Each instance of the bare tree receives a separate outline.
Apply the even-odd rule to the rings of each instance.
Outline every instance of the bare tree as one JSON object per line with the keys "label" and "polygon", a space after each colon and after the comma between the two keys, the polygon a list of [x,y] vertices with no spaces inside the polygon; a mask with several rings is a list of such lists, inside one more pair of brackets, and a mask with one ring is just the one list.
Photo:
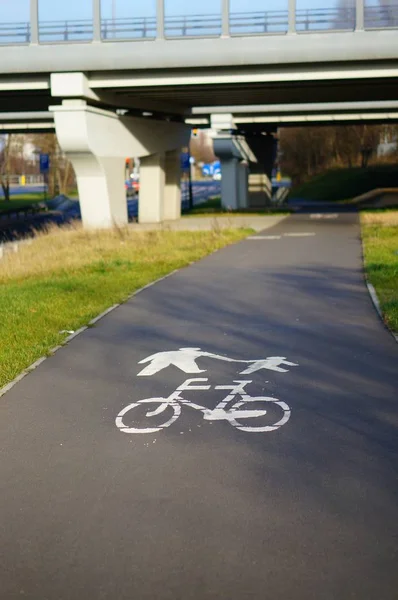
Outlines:
{"label": "bare tree", "polygon": [[43,153],[49,154],[50,160],[50,170],[48,174],[48,187],[49,195],[53,196],[57,194],[67,194],[71,187],[75,185],[75,175],[71,164],[62,151],[54,134],[35,134],[30,137],[30,140],[38,150]]}
{"label": "bare tree", "polygon": [[190,143],[190,151],[191,155],[195,158],[196,162],[200,162],[209,163],[214,162],[216,159],[213,148],[213,140],[204,132],[198,129],[197,135],[191,138]]}
{"label": "bare tree", "polygon": [[11,165],[11,157],[12,139],[12,135],[10,134],[3,139],[4,144],[1,150],[0,155],[0,182],[3,192],[5,201],[8,202],[10,201],[10,187]]}
{"label": "bare tree", "polygon": [[[283,170],[291,176],[295,182],[299,183],[327,169],[338,167],[359,167],[366,168],[372,158],[376,155],[378,146],[387,127],[376,125],[348,125],[347,126],[313,127],[285,129],[280,130],[280,148],[282,155],[281,162]],[[394,130],[388,130],[389,137],[394,137]]]}

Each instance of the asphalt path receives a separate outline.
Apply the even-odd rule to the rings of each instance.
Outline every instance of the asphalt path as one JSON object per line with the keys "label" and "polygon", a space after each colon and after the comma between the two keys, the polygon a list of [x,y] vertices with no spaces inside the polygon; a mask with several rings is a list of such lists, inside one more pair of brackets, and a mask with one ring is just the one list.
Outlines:
{"label": "asphalt path", "polygon": [[[61,600],[233,600],[274,598],[280,600],[397,600],[398,498],[397,472],[398,444],[397,344],[377,317],[363,281],[357,214],[296,215],[261,234],[219,252],[141,292],[56,353],[0,399],[1,464],[0,599]],[[244,381],[240,392],[213,411],[229,393],[234,381]],[[144,403],[140,399],[170,398]]]}

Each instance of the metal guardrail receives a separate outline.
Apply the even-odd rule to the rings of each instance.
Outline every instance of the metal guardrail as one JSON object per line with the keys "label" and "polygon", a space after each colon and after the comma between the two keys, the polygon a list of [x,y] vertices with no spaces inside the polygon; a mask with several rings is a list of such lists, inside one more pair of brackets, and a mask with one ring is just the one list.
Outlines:
{"label": "metal guardrail", "polygon": [[157,32],[157,21],[156,17],[142,17],[140,18],[106,19],[101,19],[101,38],[104,40],[110,39],[149,38],[156,38]]}
{"label": "metal guardrail", "polygon": [[379,29],[394,28],[398,28],[398,4],[390,6],[380,6],[379,4],[373,6],[365,5],[364,17],[365,27],[366,29],[381,28]]}
{"label": "metal guardrail", "polygon": [[0,43],[4,44],[15,43],[29,43],[31,38],[31,29],[30,22],[24,22],[20,23],[0,23]]}
{"label": "metal guardrail", "polygon": [[311,9],[302,9],[296,11],[296,31],[343,30],[350,30],[355,29],[356,21],[356,11],[355,7],[339,7],[341,8]]}
{"label": "metal guardrail", "polygon": [[72,21],[43,21],[39,23],[39,39],[42,41],[67,41],[90,40],[93,36],[93,20],[74,20]]}
{"label": "metal guardrail", "polygon": [[260,11],[249,13],[240,12],[238,13],[231,13],[230,18],[230,30],[232,34],[247,33],[263,33],[286,32],[288,28],[288,10],[280,10],[276,11]]}
{"label": "metal guardrail", "polygon": [[[296,11],[296,28],[298,32],[312,31],[355,30],[356,14],[355,7],[300,9]],[[288,31],[288,10],[276,11],[238,12],[230,14],[230,31],[232,35],[283,33]],[[200,15],[166,16],[164,23],[165,37],[201,37],[222,35],[222,18],[220,14]],[[157,35],[157,17],[106,19],[101,19],[101,40],[124,39],[155,39]],[[39,21],[39,40],[44,43],[59,42],[90,41],[93,37],[93,22],[90,18],[85,20]],[[398,28],[398,3],[390,6],[382,5],[365,5],[364,15],[365,29],[380,29]],[[0,44],[29,44],[31,39],[31,27],[30,22],[0,23]]]}

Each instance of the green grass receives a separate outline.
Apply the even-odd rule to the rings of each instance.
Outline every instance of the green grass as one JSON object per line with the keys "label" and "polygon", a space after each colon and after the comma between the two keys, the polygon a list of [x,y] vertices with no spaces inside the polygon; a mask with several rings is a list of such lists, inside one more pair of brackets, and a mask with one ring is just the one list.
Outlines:
{"label": "green grass", "polygon": [[332,170],[317,176],[305,183],[292,189],[290,197],[295,198],[315,200],[331,202],[344,200],[358,196],[377,188],[391,188],[398,187],[398,165],[376,165],[365,169],[357,168]]}
{"label": "green grass", "polygon": [[191,211],[183,215],[185,217],[200,217],[229,216],[265,215],[287,215],[291,212],[284,207],[280,209],[277,209],[272,207],[263,210],[255,209],[246,209],[228,210],[221,206],[221,197],[213,197],[207,201],[196,205]]}
{"label": "green grass", "polygon": [[398,211],[385,211],[378,213],[372,211],[361,214],[365,269],[366,275],[375,288],[379,299],[385,322],[392,331],[398,333]]}
{"label": "green grass", "polygon": [[39,202],[44,202],[44,193],[32,193],[28,194],[13,196],[10,197],[10,202],[6,202],[4,199],[0,199],[0,213],[4,212],[17,211],[23,209],[29,208],[33,205]]}
{"label": "green grass", "polygon": [[205,232],[159,232],[137,233],[127,229],[110,232],[86,232],[80,229],[55,231],[47,235],[40,235],[31,245],[23,246],[17,254],[7,254],[0,263],[0,315],[0,388],[40,357],[49,353],[50,349],[61,343],[67,334],[61,334],[61,330],[77,330],[111,305],[124,301],[134,291],[174,270],[185,266],[228,244],[238,241],[249,234],[250,230],[225,230]]}

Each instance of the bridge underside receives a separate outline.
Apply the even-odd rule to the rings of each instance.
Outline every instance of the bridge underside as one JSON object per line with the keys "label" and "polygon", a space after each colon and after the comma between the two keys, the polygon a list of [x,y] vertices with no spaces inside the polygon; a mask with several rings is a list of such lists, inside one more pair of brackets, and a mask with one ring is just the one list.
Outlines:
{"label": "bridge underside", "polygon": [[[250,145],[251,138],[259,134],[271,134],[279,126],[398,122],[398,37],[394,31],[353,32],[244,39],[244,54],[242,38],[147,42],[53,45],[51,51],[53,73],[48,72],[49,46],[12,47],[0,78],[0,132],[44,131],[56,131],[62,148],[70,158],[76,170],[84,220],[88,225],[103,226],[126,222],[127,216],[121,208],[124,196],[123,166],[126,156],[141,157],[143,175],[140,196],[141,220],[159,220],[179,216],[176,198],[178,194],[176,152],[187,142],[191,126],[213,128],[215,141],[224,162],[224,174],[228,171],[236,189],[244,190],[248,174],[245,165],[250,161],[254,175],[267,175],[274,150],[266,137],[255,140],[254,155]],[[224,188],[225,203],[237,207],[246,205],[245,193],[231,201],[233,188]],[[0,48],[0,59],[5,56],[6,48]],[[242,141],[246,137],[249,143],[248,148]],[[263,138],[264,148],[257,147]]]}

